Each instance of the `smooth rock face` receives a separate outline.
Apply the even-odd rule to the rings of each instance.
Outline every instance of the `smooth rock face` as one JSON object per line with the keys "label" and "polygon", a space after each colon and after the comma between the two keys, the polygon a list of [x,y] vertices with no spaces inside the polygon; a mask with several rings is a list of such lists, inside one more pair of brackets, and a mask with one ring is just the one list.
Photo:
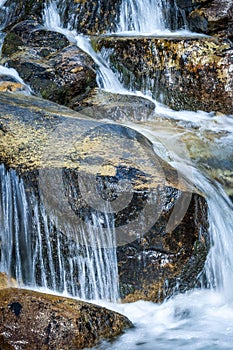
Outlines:
{"label": "smooth rock face", "polygon": [[31,21],[26,21],[18,24],[8,33],[4,41],[2,53],[3,57],[2,62],[10,67],[15,68],[19,74],[35,93],[42,97],[73,108],[79,110],[81,101],[85,97],[87,97],[91,89],[96,86],[95,64],[90,57],[75,45],[72,45],[63,34],[45,30],[38,23]]}
{"label": "smooth rock face", "polygon": [[15,289],[3,289],[0,294],[0,348],[5,350],[10,349],[25,350],[23,349],[39,350],[65,349],[73,350],[94,347],[101,339],[111,339],[122,333],[124,329],[128,328],[132,326],[131,322],[125,317],[114,312],[98,306],[80,301],[41,293],[27,290]]}
{"label": "smooth rock face", "polygon": [[[202,272],[209,245],[208,241],[207,226],[205,222],[207,208],[202,198],[197,195],[193,194],[188,208],[186,214],[177,227],[169,231],[168,226],[169,220],[176,205],[172,205],[172,197],[176,202],[180,200],[180,211],[182,211],[182,198],[175,191],[170,189],[171,196],[169,206],[164,208],[159,218],[149,231],[140,239],[134,241],[117,249],[118,259],[118,266],[121,294],[124,301],[133,301],[141,299],[150,301],[159,302],[179,292],[183,292],[199,286],[198,278]],[[185,197],[183,197],[183,205],[185,202]],[[169,191],[169,187],[165,190]],[[196,221],[196,225],[192,224]]]}
{"label": "smooth rock face", "polygon": [[151,101],[145,98],[137,96],[129,95],[116,94],[104,91],[99,89],[95,89],[90,96],[82,101],[82,108],[81,113],[95,119],[108,119],[114,121],[144,121],[150,119],[153,115],[155,108],[155,104]]}
{"label": "smooth rock face", "polygon": [[96,45],[99,50],[104,49],[109,49],[109,56],[112,67],[120,72],[125,86],[130,86],[136,89],[149,89],[153,94],[156,99],[160,100],[172,108],[178,110],[194,110],[217,111],[228,114],[233,113],[233,74],[231,58],[232,52],[231,45],[227,42],[211,38],[142,38],[109,37],[97,39]]}
{"label": "smooth rock face", "polygon": [[[43,199],[53,204],[52,213],[56,207],[59,229],[66,236],[65,229],[70,213],[83,222],[89,220],[96,211],[102,216],[105,228],[104,212],[107,200],[112,205],[114,217],[121,296],[127,300],[144,299],[158,301],[173,294],[175,289],[183,291],[198,285],[198,277],[202,271],[209,246],[207,228],[206,201],[176,170],[154,153],[152,145],[148,139],[136,131],[125,126],[93,120],[49,102],[33,97],[23,98],[19,96],[9,98],[9,94],[1,93],[0,98],[1,132],[0,159],[6,166],[17,170],[23,178],[28,194],[32,187],[40,200],[42,200],[38,191],[38,174],[50,175],[50,182],[46,182]],[[56,182],[56,170],[62,173],[63,182]],[[57,259],[56,253],[53,259]]]}

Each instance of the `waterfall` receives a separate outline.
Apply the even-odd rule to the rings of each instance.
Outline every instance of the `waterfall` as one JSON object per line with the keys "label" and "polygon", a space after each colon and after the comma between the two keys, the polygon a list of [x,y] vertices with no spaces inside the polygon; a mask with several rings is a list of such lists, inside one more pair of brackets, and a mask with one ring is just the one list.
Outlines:
{"label": "waterfall", "polygon": [[[107,213],[105,215],[106,229],[102,228],[100,216],[92,214],[92,220],[85,225],[76,227],[76,240],[67,232],[61,232],[55,228],[54,222],[50,218],[43,205],[37,198],[33,190],[26,190],[25,185],[14,170],[7,171],[3,165],[0,165],[0,239],[1,245],[0,270],[15,278],[20,285],[36,288],[41,287],[72,295],[84,299],[101,299],[114,301],[118,300],[118,273],[117,268],[115,234],[114,227]],[[90,242],[86,242],[88,234]]]}
{"label": "waterfall", "polygon": [[79,48],[90,55],[98,67],[97,72],[97,82],[98,86],[106,91],[118,93],[127,93],[127,91],[120,82],[109,66],[109,65],[103,57],[95,52],[91,45],[91,40],[87,37],[82,35],[78,35],[75,30],[71,31],[63,27],[62,21],[59,13],[57,4],[53,1],[46,5],[43,15],[43,19],[45,27],[51,30],[55,30],[62,33],[67,36],[70,40],[75,42]]}
{"label": "waterfall", "polygon": [[[205,194],[208,205],[209,233],[211,240],[212,247],[208,256],[205,268],[205,272],[207,283],[210,288],[216,288],[228,294],[230,290],[229,285],[233,275],[233,257],[231,253],[233,250],[233,245],[229,244],[233,231],[232,216],[233,206],[229,199],[219,185],[213,183],[203,175],[197,169],[193,168],[190,173],[196,174],[192,176],[195,185]],[[162,20],[162,10],[164,4],[163,0],[157,1],[149,0],[142,2],[141,0],[135,1],[128,0],[122,2],[120,23],[118,29],[123,31],[132,30],[139,31],[164,30],[166,21]],[[98,65],[99,69],[97,81],[99,86],[105,90],[117,93],[131,93],[123,88],[118,79],[116,74],[111,71],[107,62],[109,56],[107,52],[105,57],[95,53],[88,38],[78,35],[76,37],[77,45],[90,55]],[[176,119],[179,114],[179,118],[184,114],[189,120],[193,118],[196,121],[201,121],[203,127],[203,117],[207,128],[214,128],[215,132],[218,124],[221,131],[225,127],[221,121],[216,122],[210,114],[202,112],[198,113],[190,112],[175,112],[161,106],[154,101],[157,105],[157,110],[160,115],[169,115]],[[172,165],[178,169],[182,168],[182,164],[173,162]],[[143,129],[130,125],[132,127],[143,133]],[[49,11],[57,11],[53,5]],[[49,16],[45,17],[45,23],[49,24],[48,20]],[[151,21],[155,18],[160,19],[152,24]],[[54,18],[58,15],[54,13]],[[229,126],[229,122],[225,125]],[[150,135],[146,134],[150,139]]]}
{"label": "waterfall", "polygon": [[123,0],[120,11],[120,19],[118,27],[118,32],[125,32],[132,31],[140,33],[149,33],[160,32],[164,31],[167,27],[165,21],[163,10],[167,6],[166,1],[162,0]]}
{"label": "waterfall", "polygon": [[[184,176],[187,172],[192,173],[192,185],[195,185],[204,195],[207,201],[209,226],[208,230],[209,234],[211,247],[206,261],[205,268],[204,286],[217,291],[228,300],[233,301],[232,281],[233,275],[233,242],[232,238],[233,234],[233,223],[232,219],[233,211],[233,204],[223,189],[220,184],[209,178],[191,165],[189,165],[190,169],[185,171]],[[184,165],[175,162],[170,164],[179,169]]]}
{"label": "waterfall", "polygon": [[[139,301],[135,303],[115,304],[105,304],[102,300],[116,301],[118,297],[118,278],[114,224],[110,208],[106,207],[101,216],[94,213],[82,224],[74,228],[76,235],[70,233],[69,226],[64,230],[58,230],[56,223],[56,219],[43,202],[42,197],[28,185],[26,181],[13,170],[8,170],[0,164],[0,270],[17,279],[18,285],[33,288],[44,288],[85,299],[100,299],[101,303],[128,316],[135,326],[112,343],[103,342],[96,348],[120,350],[126,348],[132,350],[150,350],[154,348],[162,350],[179,349],[192,350],[205,349],[228,350],[232,349],[233,331],[233,296],[231,283],[233,276],[233,223],[232,219],[233,205],[220,185],[208,177],[189,160],[180,155],[174,155],[173,144],[176,127],[185,126],[184,133],[189,133],[195,147],[195,138],[198,134],[192,133],[192,128],[200,131],[199,138],[204,137],[203,130],[211,132],[213,137],[221,135],[231,138],[226,144],[219,139],[213,141],[218,143],[219,148],[213,156],[218,159],[220,152],[228,152],[232,145],[232,117],[202,112],[174,111],[155,101],[158,118],[172,121],[173,134],[168,133],[164,136],[158,137],[164,131],[158,130],[160,125],[155,118],[153,127],[148,123],[146,132],[143,124],[132,123],[127,125],[137,130],[150,139],[156,149],[161,148],[160,155],[181,173],[193,175],[188,180],[201,191],[207,200],[210,244],[211,248],[208,254],[202,278],[204,288],[177,295],[161,304]],[[62,12],[67,2],[60,0],[46,1],[44,12],[44,22],[47,28],[64,33],[69,39],[92,57],[98,67],[97,81],[100,88],[114,93],[131,94],[128,90],[122,86],[118,73],[111,70],[109,62],[109,52],[104,50],[100,53],[95,52],[88,37],[79,34],[71,27],[64,28]],[[168,0],[122,0],[117,31],[126,34],[168,34],[168,21],[166,15]],[[19,79],[16,72],[0,66],[0,72]],[[4,7],[6,0],[0,0],[0,8]],[[180,19],[177,14],[173,20],[177,23]],[[185,13],[180,12],[179,16],[184,16],[183,20],[185,24]],[[179,146],[184,143],[179,139]],[[79,19],[72,18],[73,23]],[[176,0],[172,1],[176,8]],[[103,219],[106,225],[103,229]],[[3,14],[8,11],[4,8]]]}

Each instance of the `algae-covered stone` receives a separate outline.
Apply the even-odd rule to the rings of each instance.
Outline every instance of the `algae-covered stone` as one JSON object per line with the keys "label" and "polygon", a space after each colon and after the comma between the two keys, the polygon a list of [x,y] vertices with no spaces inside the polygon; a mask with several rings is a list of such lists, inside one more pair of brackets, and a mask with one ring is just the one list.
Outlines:
{"label": "algae-covered stone", "polygon": [[38,20],[42,20],[42,14],[44,6],[46,0],[36,0],[38,1],[30,0],[19,0],[15,1],[11,0],[5,0],[7,1],[3,1],[3,3],[0,9],[0,22],[1,28],[3,27],[7,27],[9,28],[21,21],[23,21],[29,18],[33,18]]}
{"label": "algae-covered stone", "polygon": [[101,339],[112,339],[120,334],[127,328],[132,327],[131,322],[125,317],[117,313],[95,305],[80,301],[59,296],[49,295],[27,290],[15,289],[3,289],[0,294],[0,349],[14,349],[23,350],[29,349],[33,350],[40,349],[70,349],[68,350],[94,347]]}
{"label": "algae-covered stone", "polygon": [[[156,154],[150,141],[136,130],[115,123],[92,119],[50,102],[33,97],[22,97],[14,95],[9,100],[9,94],[0,93],[1,138],[0,149],[0,160],[9,168],[15,169],[22,179],[28,195],[33,190],[46,209],[48,217],[55,218],[55,232],[63,232],[65,237],[69,219],[74,228],[92,221],[93,215],[99,214],[104,228],[108,227],[106,216],[114,222],[115,241],[118,260],[118,266],[121,297],[131,301],[140,298],[156,301],[172,295],[175,287],[183,291],[198,285],[198,278],[202,271],[209,246],[207,227],[206,201],[198,190],[192,186],[181,174]],[[86,244],[93,245],[88,228],[85,235]],[[60,266],[55,247],[53,266]],[[69,262],[69,255],[67,252],[64,256],[64,264]],[[75,231],[74,239],[79,239],[79,232]],[[44,263],[48,264],[48,257],[44,256]],[[65,239],[63,244],[70,244]],[[57,180],[59,174],[61,180]],[[106,205],[112,209],[106,209]],[[65,248],[59,248],[65,252]]]}
{"label": "algae-covered stone", "polygon": [[66,105],[75,109],[79,109],[82,99],[88,95],[92,88],[96,86],[96,80],[95,65],[92,59],[84,52],[75,45],[72,45],[63,34],[47,30],[42,27],[37,23],[32,21],[26,21],[20,23],[12,28],[5,38],[2,51],[3,56],[2,63],[6,64],[10,67],[15,68],[19,74],[35,93],[44,98]]}
{"label": "algae-covered stone", "polygon": [[155,108],[155,104],[151,101],[145,98],[139,96],[133,95],[119,94],[107,92],[99,89],[94,89],[90,96],[82,101],[82,114],[83,114],[96,119],[104,119],[104,118],[116,121],[126,121],[133,120],[144,121],[149,119],[153,116]]}
{"label": "algae-covered stone", "polygon": [[133,37],[129,38],[123,37],[111,37],[103,38],[99,37],[96,44],[97,49],[109,50],[109,57],[112,67],[120,72],[125,86],[129,86],[138,90],[143,89],[152,91],[155,98],[175,109],[217,111],[228,114],[233,113],[233,74],[231,58],[232,52],[231,44],[227,41],[210,38],[155,38]]}

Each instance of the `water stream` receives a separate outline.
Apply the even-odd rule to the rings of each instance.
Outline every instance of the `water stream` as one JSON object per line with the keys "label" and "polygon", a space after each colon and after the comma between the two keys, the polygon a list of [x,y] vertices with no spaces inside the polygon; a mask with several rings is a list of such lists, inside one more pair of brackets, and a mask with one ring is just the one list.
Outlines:
{"label": "water stream", "polygon": [[[118,276],[115,243],[115,231],[108,214],[105,218],[107,228],[103,230],[101,218],[97,215],[92,214],[92,224],[82,225],[76,227],[75,237],[69,233],[69,228],[62,233],[54,228],[54,221],[48,218],[44,205],[37,199],[33,190],[27,190],[24,183],[13,170],[7,171],[2,164],[0,170],[0,239],[1,245],[0,270],[6,273],[10,276],[14,276],[20,285],[35,288],[45,288],[62,293],[66,293],[84,299],[101,299],[113,301],[118,300]],[[92,244],[87,244],[87,233]],[[106,209],[106,213],[110,211]]]}
{"label": "water stream", "polygon": [[155,1],[151,0],[140,0],[136,1],[130,0],[122,1],[120,12],[120,19],[117,32],[128,32],[132,31],[138,33],[136,32],[147,33],[160,32],[164,32],[167,26],[166,27],[165,19],[163,13],[163,8],[167,5],[165,0],[160,0],[156,1],[156,7],[155,5]]}
{"label": "water stream", "polygon": [[[1,252],[0,268],[7,272],[12,268],[11,260],[15,258],[16,274],[18,281],[26,279],[33,285],[46,287],[63,292],[68,292],[82,298],[89,298],[106,306],[124,314],[132,320],[136,327],[128,331],[113,343],[103,342],[96,349],[150,350],[154,349],[163,350],[177,349],[196,350],[232,349],[233,335],[233,291],[232,287],[233,271],[233,205],[223,188],[206,174],[200,161],[192,157],[182,135],[187,134],[209,142],[209,133],[217,135],[222,132],[222,137],[216,137],[215,155],[222,150],[232,149],[233,139],[233,116],[218,116],[213,113],[184,111],[180,112],[173,111],[155,100],[155,115],[147,122],[126,122],[126,124],[147,136],[153,143],[156,151],[174,166],[178,171],[190,174],[190,182],[199,188],[205,195],[208,205],[209,232],[212,246],[207,259],[205,269],[208,287],[179,295],[161,304],[142,301],[126,304],[104,302],[103,299],[117,301],[117,286],[114,282],[117,275],[115,250],[112,250],[110,255],[100,249],[93,251],[87,250],[84,258],[72,253],[69,261],[64,262],[61,254],[56,267],[52,258],[43,263],[40,227],[35,227],[37,214],[43,216],[45,231],[45,244],[48,250],[48,257],[52,256],[47,239],[52,234],[50,226],[42,207],[34,200],[34,217],[31,224],[28,212],[27,196],[23,185],[14,172],[6,172],[3,166],[0,168],[1,188],[2,197],[0,203],[0,232],[3,232],[1,245],[4,245],[3,238],[7,241],[6,249]],[[131,92],[121,84],[117,76],[113,73],[104,57],[94,52],[88,38],[77,34],[73,29],[63,28],[56,1],[48,3],[44,13],[45,25],[51,29],[61,31],[74,41],[82,49],[90,54],[98,66],[98,86],[104,90],[124,94],[134,93],[151,99],[150,95],[144,95],[140,92]],[[122,32],[167,32],[166,24],[161,13],[163,1],[133,1],[127,0],[122,2],[121,14],[118,30]],[[18,224],[23,225],[21,229],[25,246],[29,245],[27,233],[29,225],[36,231],[34,251],[27,248],[28,257],[26,264],[33,262],[29,270],[22,266],[20,258],[21,251],[17,239]],[[81,288],[75,289],[75,281],[72,281],[73,271],[79,270]],[[34,267],[40,261],[40,282],[34,280]],[[58,275],[57,279],[48,280],[44,271],[45,265],[49,267],[52,276]],[[98,226],[98,218],[94,218],[96,228],[101,236],[101,226]],[[114,228],[109,224],[110,236],[114,238]],[[74,243],[73,249],[79,251],[80,243]],[[17,203],[24,203],[19,213]],[[148,18],[152,18],[151,13],[156,20],[151,22]],[[159,119],[163,128],[158,128]],[[82,237],[85,241],[85,232]],[[26,276],[24,270],[28,271]],[[13,242],[15,247],[13,252]]]}

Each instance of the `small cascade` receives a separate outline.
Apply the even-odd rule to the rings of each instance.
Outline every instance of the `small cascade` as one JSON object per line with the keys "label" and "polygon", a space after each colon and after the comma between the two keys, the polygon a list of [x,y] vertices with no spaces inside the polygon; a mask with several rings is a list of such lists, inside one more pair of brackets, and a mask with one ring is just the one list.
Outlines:
{"label": "small cascade", "polygon": [[[107,228],[103,229],[101,220],[97,214],[92,214],[92,220],[76,228],[76,239],[67,232],[61,232],[55,227],[54,222],[36,196],[32,189],[26,189],[24,183],[13,170],[7,171],[2,164],[0,170],[0,239],[1,243],[0,270],[15,278],[20,285],[36,288],[41,287],[62,293],[66,293],[84,299],[101,299],[113,301],[118,300],[118,276],[116,254],[115,233],[113,224],[107,212],[104,216]],[[89,239],[87,243],[87,234]]]}
{"label": "small cascade", "polygon": [[74,30],[70,31],[63,26],[60,14],[59,13],[57,4],[53,1],[48,3],[44,10],[43,16],[43,20],[45,27],[51,30],[55,30],[62,33],[67,36],[70,40],[75,42],[79,48],[90,55],[96,64],[98,68],[97,73],[97,82],[98,86],[106,91],[117,93],[122,93],[126,94],[127,90],[125,89],[109,66],[106,60],[99,54],[95,52],[88,37],[82,35],[78,35]]}
{"label": "small cascade", "polygon": [[207,198],[208,207],[209,229],[210,237],[212,241],[212,249],[211,249],[207,259],[205,268],[208,287],[215,289],[221,292],[221,294],[225,296],[227,300],[233,300],[232,284],[233,270],[233,254],[232,256],[233,246],[232,238],[233,232],[233,223],[232,219],[233,209],[233,205],[229,198],[219,184],[213,183],[209,178],[204,181],[201,172],[196,171],[195,181],[198,186],[205,194]]}
{"label": "small cascade", "polygon": [[114,93],[119,93],[126,94],[129,92],[123,86],[120,82],[117,76],[111,69],[108,64],[107,60],[105,60],[103,56],[95,52],[91,45],[90,39],[81,35],[77,35],[76,38],[77,42],[77,46],[90,55],[98,67],[97,76],[97,83],[99,87],[100,88],[105,90],[106,91]]}
{"label": "small cascade", "polygon": [[3,165],[0,168],[0,193],[1,197],[0,202],[0,236],[1,246],[0,267],[0,271],[3,271],[16,278],[19,282],[23,280],[23,276],[29,281],[31,278],[31,246],[29,230],[29,217],[28,204],[26,198],[26,194],[22,182],[20,182],[14,171],[7,172]]}
{"label": "small cascade", "polygon": [[21,84],[22,88],[20,91],[20,93],[22,93],[26,95],[30,95],[32,92],[32,91],[29,85],[27,85],[19,75],[17,71],[13,68],[8,68],[4,66],[0,65],[0,82],[3,78],[3,82],[5,80]]}
{"label": "small cascade", "polygon": [[[220,293],[225,300],[232,302],[233,300],[232,284],[233,270],[233,254],[232,256],[233,246],[232,236],[233,234],[233,223],[232,219],[233,211],[233,204],[223,189],[222,186],[213,180],[207,177],[199,170],[190,165],[189,165],[184,174],[192,173],[192,185],[194,184],[204,195],[207,201],[209,226],[208,230],[210,239],[210,245],[211,247],[206,261],[204,275],[202,283],[204,288],[209,288]],[[180,169],[185,165],[174,162],[172,165],[177,168]]]}
{"label": "small cascade", "polygon": [[164,31],[167,27],[165,18],[163,10],[167,6],[166,1],[162,0],[136,0],[126,0],[122,2],[120,13],[120,19],[118,27],[118,32],[126,32],[131,31],[139,33],[151,33],[160,32]]}

